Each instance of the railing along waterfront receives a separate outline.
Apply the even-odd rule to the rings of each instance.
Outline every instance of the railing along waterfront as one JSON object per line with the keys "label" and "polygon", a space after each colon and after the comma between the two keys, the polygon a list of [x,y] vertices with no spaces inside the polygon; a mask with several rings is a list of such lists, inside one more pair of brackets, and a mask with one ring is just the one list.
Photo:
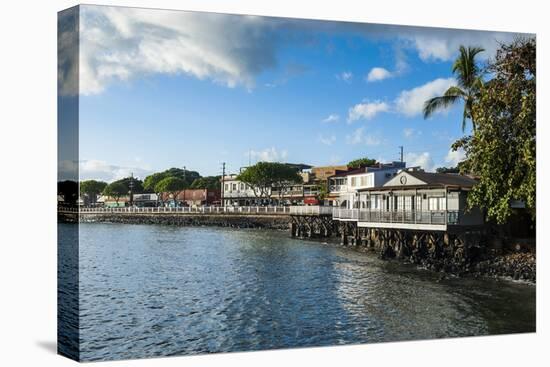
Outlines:
{"label": "railing along waterfront", "polygon": [[110,208],[80,208],[79,213],[178,213],[201,214],[222,214],[235,213],[268,214],[290,214],[290,207],[278,206],[253,206],[233,207],[229,206],[223,207],[209,206],[203,207],[132,207]]}
{"label": "railing along waterfront", "polygon": [[297,215],[332,215],[333,213],[333,208],[329,206],[290,206],[290,214]]}
{"label": "railing along waterfront", "polygon": [[375,210],[355,209],[333,208],[333,218],[343,220],[357,220],[360,222],[397,223],[410,224],[438,224],[442,225],[447,224],[453,225],[459,223],[459,211],[389,211]]}
{"label": "railing along waterfront", "polygon": [[338,208],[334,208],[333,211],[333,218],[338,219],[343,219],[358,220],[359,218],[359,209],[352,209]]}
{"label": "railing along waterfront", "polygon": [[359,221],[362,222],[397,223],[410,224],[430,224],[443,225],[448,224],[453,225],[459,223],[459,211],[449,211],[445,210],[437,211],[391,211],[369,210],[359,210]]}

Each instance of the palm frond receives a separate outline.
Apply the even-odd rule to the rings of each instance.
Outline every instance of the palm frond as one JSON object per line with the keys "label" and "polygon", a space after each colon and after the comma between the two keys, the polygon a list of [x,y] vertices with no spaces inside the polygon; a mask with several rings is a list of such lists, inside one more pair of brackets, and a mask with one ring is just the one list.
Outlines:
{"label": "palm frond", "polygon": [[484,51],[484,49],[479,47],[470,47],[460,46],[459,51],[459,55],[453,64],[452,70],[456,77],[458,83],[462,88],[467,89],[471,88],[474,82],[479,76],[480,71],[478,67],[475,59],[477,54]]}
{"label": "palm frond", "polygon": [[438,110],[446,108],[457,102],[461,97],[458,95],[443,95],[445,96],[434,97],[426,101],[423,108],[423,113],[425,120],[431,116]]}
{"label": "palm frond", "polygon": [[450,86],[444,94],[444,96],[459,96],[464,98],[467,94],[466,92],[459,87],[457,86]]}

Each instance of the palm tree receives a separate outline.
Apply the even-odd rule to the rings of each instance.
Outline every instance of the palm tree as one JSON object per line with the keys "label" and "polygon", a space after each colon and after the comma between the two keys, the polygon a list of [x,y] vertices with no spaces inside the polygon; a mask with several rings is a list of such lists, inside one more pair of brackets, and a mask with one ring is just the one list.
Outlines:
{"label": "palm tree", "polygon": [[472,127],[475,132],[476,127],[475,122],[472,118],[471,111],[472,106],[482,84],[481,71],[477,65],[475,59],[477,54],[484,51],[484,48],[474,47],[468,47],[460,46],[460,54],[453,64],[452,71],[456,78],[458,85],[449,87],[443,96],[433,97],[425,102],[423,112],[425,119],[433,115],[437,110],[445,108],[461,100],[464,102],[462,129],[464,132],[467,118],[472,121]]}

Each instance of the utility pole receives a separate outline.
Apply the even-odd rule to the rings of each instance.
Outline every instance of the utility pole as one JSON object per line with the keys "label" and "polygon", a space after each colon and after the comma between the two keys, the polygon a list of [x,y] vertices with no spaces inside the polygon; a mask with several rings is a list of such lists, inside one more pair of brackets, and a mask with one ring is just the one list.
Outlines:
{"label": "utility pole", "polygon": [[400,150],[400,162],[403,162],[403,146],[399,146]]}
{"label": "utility pole", "polygon": [[222,162],[222,170],[221,187],[221,196],[220,194],[221,199],[221,203],[222,207],[225,207],[224,200],[224,183],[225,173],[226,163],[224,162]]}

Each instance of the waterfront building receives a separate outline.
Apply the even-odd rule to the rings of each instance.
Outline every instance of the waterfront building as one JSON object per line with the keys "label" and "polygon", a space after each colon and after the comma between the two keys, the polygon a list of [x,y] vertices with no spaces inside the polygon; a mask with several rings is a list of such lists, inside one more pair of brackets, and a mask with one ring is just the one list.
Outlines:
{"label": "waterfront building", "polygon": [[154,193],[143,193],[141,194],[133,194],[133,202],[135,206],[140,207],[155,207],[159,204],[158,195]]}
{"label": "waterfront building", "polygon": [[[304,204],[304,187],[311,182],[311,174],[310,170],[313,166],[302,164],[285,163],[287,165],[295,168],[302,178],[303,183],[287,185],[283,187],[269,187],[264,189],[266,193],[263,197],[259,197],[252,187],[245,183],[238,180],[238,175],[234,174],[226,175],[223,179],[222,189],[224,206],[253,206],[276,205],[300,205]],[[313,188],[308,186],[306,191],[310,196],[315,192]]]}
{"label": "waterfront building", "polygon": [[360,203],[358,199],[360,190],[369,188],[380,187],[397,175],[398,172],[406,167],[406,162],[391,162],[393,163],[381,164],[342,171],[338,169],[333,176],[328,177],[328,188],[329,194],[327,199],[331,205],[351,209],[360,208]]}
{"label": "waterfront building", "polygon": [[111,197],[103,195],[100,195],[97,200],[97,205],[109,208],[126,207],[130,201],[129,196],[123,196],[118,199],[118,201]]}
{"label": "waterfront building", "polygon": [[[236,174],[225,175],[223,179],[223,206],[252,206],[265,205],[267,204],[267,200],[257,197],[253,189],[245,183],[238,180]],[[267,188],[269,195],[271,189]]]}
{"label": "waterfront building", "polygon": [[417,170],[403,170],[380,187],[358,188],[358,198],[353,208],[343,208],[335,209],[333,215],[336,220],[357,222],[357,227],[403,229],[437,231],[446,231],[452,227],[481,226],[485,223],[482,211],[478,208],[467,209],[467,197],[468,193],[477,181],[471,177],[457,174],[429,173]]}
{"label": "waterfront building", "polygon": [[[220,191],[211,189],[187,189],[181,191],[177,196],[176,200],[177,202],[177,206],[207,206],[220,205]],[[163,202],[165,206],[175,206],[174,199],[171,194],[167,193],[162,193],[161,195]]]}

